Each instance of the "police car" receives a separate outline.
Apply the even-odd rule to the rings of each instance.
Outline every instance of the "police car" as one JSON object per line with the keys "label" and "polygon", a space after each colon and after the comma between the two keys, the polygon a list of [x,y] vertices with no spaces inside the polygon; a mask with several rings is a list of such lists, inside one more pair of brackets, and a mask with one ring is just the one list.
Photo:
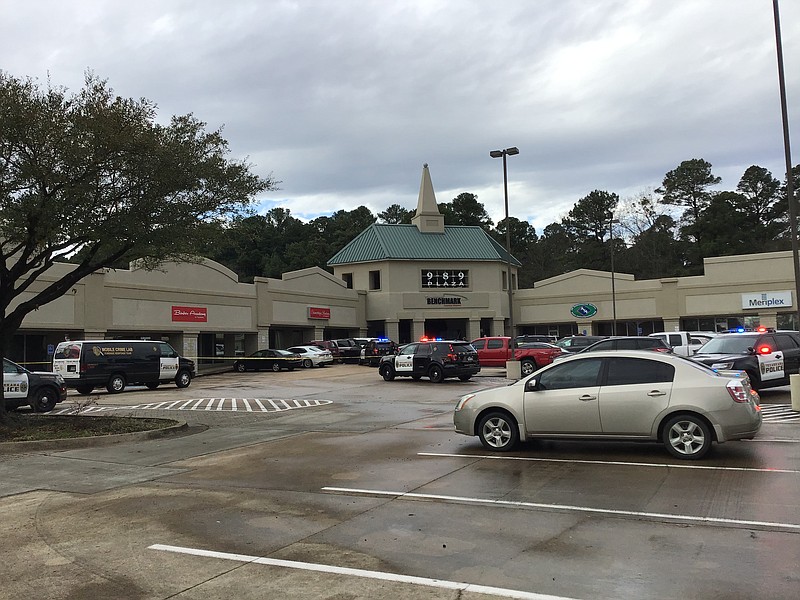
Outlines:
{"label": "police car", "polygon": [[3,386],[6,409],[12,409],[28,405],[36,412],[49,412],[59,403],[66,399],[67,391],[64,379],[61,375],[50,372],[32,372],[4,357],[3,362]]}
{"label": "police car", "polygon": [[477,352],[469,343],[462,340],[429,340],[424,337],[422,341],[408,344],[398,349],[396,354],[382,357],[379,364],[379,373],[385,381],[391,381],[397,376],[408,376],[417,381],[423,376],[428,377],[431,382],[438,383],[447,378],[456,377],[463,381],[467,381],[481,370]]}
{"label": "police car", "polygon": [[779,331],[762,327],[755,331],[739,330],[722,334],[712,339],[702,346],[692,358],[717,370],[734,370],[745,371],[749,377],[752,387],[757,390],[789,384],[789,374],[798,374],[800,370],[800,333],[793,331]]}

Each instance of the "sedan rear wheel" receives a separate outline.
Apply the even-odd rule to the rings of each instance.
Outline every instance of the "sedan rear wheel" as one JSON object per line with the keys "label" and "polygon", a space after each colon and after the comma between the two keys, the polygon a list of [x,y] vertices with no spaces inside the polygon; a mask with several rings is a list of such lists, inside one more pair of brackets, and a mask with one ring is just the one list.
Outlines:
{"label": "sedan rear wheel", "polygon": [[280,372],[281,368],[279,363],[277,362],[273,362],[272,367],[271,367],[273,372]]}
{"label": "sedan rear wheel", "polygon": [[517,424],[511,416],[502,412],[492,412],[483,417],[480,422],[478,428],[478,437],[485,448],[496,451],[509,451],[513,449],[519,441],[519,433]]}
{"label": "sedan rear wheel", "polygon": [[709,426],[699,417],[692,415],[679,415],[670,419],[665,425],[663,431],[663,442],[668,451],[677,458],[693,460],[701,459],[709,452],[712,442],[712,435]]}
{"label": "sedan rear wheel", "polygon": [[302,366],[305,368],[311,368],[313,367],[313,363],[311,359],[304,359],[302,363]]}
{"label": "sedan rear wheel", "polygon": [[521,373],[523,376],[527,376],[531,374],[536,370],[536,365],[534,361],[528,360],[523,360],[520,365],[521,369]]}

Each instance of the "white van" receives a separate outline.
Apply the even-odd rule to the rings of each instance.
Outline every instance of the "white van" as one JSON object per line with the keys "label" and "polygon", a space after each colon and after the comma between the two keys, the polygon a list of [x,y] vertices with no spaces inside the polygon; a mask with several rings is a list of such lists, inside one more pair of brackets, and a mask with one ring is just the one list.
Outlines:
{"label": "white van", "polygon": [[158,341],[130,340],[80,340],[59,343],[53,357],[53,371],[60,374],[68,387],[76,388],[80,394],[90,394],[95,387],[105,387],[109,393],[118,393],[123,391],[127,385],[144,385],[153,390],[163,383],[174,381],[179,388],[188,387],[195,374],[195,362],[179,356],[169,343]]}
{"label": "white van", "polygon": [[672,347],[674,353],[679,355],[688,357],[692,356],[707,342],[717,335],[712,332],[702,332],[674,331],[672,332],[657,332],[648,335],[651,337],[658,337],[668,345]]}

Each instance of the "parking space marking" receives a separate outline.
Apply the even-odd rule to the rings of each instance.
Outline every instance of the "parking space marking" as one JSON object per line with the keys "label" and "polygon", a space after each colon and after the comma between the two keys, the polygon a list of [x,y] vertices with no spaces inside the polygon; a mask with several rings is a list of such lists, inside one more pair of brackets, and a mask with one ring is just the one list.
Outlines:
{"label": "parking space marking", "polygon": [[517,508],[536,508],[540,509],[624,517],[632,517],[644,519],[663,520],[671,522],[693,522],[718,525],[729,525],[781,531],[800,532],[800,524],[763,521],[740,520],[716,517],[706,517],[691,515],[635,511],[615,509],[606,509],[581,506],[481,498],[384,490],[376,490],[330,487],[322,487],[323,491],[342,494],[379,497],[393,497],[402,499],[423,500],[437,500],[467,504],[490,505]]}
{"label": "parking space marking", "polygon": [[418,456],[436,457],[471,458],[516,461],[545,462],[600,465],[619,466],[654,467],[664,468],[733,471],[743,471],[754,472],[799,474],[800,470],[761,468],[731,467],[687,464],[630,462],[626,461],[610,461],[575,459],[567,459],[486,455],[475,455],[448,453],[418,452]]}
{"label": "parking space marking", "polygon": [[[61,406],[59,409],[53,410],[50,414],[56,415],[67,414],[89,414],[102,412],[126,410],[194,410],[236,412],[240,411],[252,413],[284,412],[304,408],[309,408],[333,404],[332,400],[298,400],[243,398],[201,398],[195,399],[159,402],[125,406],[90,406],[80,409]],[[257,410],[254,405],[258,406]]]}
{"label": "parking space marking", "polygon": [[572,598],[494,587],[437,579],[337,566],[254,556],[159,544],[152,544],[148,549],[240,562],[333,574],[415,585],[509,598],[528,600],[577,600]]}
{"label": "parking space marking", "polygon": [[762,404],[761,409],[762,417],[764,422],[777,423],[800,423],[800,412],[792,410],[792,405],[788,404]]}

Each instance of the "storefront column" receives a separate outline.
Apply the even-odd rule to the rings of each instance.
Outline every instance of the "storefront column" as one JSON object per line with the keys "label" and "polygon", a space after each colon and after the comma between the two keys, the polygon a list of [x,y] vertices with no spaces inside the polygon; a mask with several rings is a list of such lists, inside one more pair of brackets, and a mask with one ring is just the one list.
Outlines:
{"label": "storefront column", "polygon": [[469,341],[476,339],[480,337],[480,319],[470,319],[468,324],[467,337]]}
{"label": "storefront column", "polygon": [[663,318],[664,332],[680,331],[680,318]]}
{"label": "storefront column", "polygon": [[314,328],[314,335],[313,340],[323,340],[325,339],[324,335],[324,331],[325,331],[324,327],[316,326]]}
{"label": "storefront column", "polygon": [[581,320],[576,322],[577,332],[578,335],[595,335],[592,321],[586,320]]}
{"label": "storefront column", "polygon": [[[182,346],[180,349],[176,348],[183,357],[188,358],[197,362],[198,354],[198,344],[199,332],[183,332],[182,336]],[[198,363],[198,371],[200,367]]]}
{"label": "storefront column", "polygon": [[777,311],[771,311],[767,312],[759,312],[759,325],[764,327],[777,329]]}
{"label": "storefront column", "polygon": [[386,336],[391,340],[396,342],[399,338],[399,320],[385,320]]}
{"label": "storefront column", "polygon": [[419,341],[425,334],[425,323],[424,319],[420,320],[414,318],[412,328],[412,341]]}
{"label": "storefront column", "polygon": [[505,319],[501,319],[495,318],[493,321],[493,326],[491,336],[506,336],[505,329]]}
{"label": "storefront column", "polygon": [[83,333],[83,339],[90,340],[101,340],[105,339],[105,336],[108,330],[102,329],[85,329]]}

